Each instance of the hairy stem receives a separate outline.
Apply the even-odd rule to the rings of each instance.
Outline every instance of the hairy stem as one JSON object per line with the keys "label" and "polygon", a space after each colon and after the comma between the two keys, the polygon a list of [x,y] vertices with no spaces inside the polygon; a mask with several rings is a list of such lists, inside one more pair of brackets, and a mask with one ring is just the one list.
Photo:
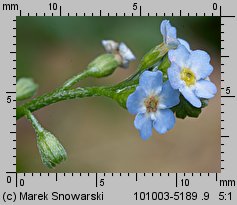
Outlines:
{"label": "hairy stem", "polygon": [[38,97],[29,102],[17,107],[16,112],[16,118],[17,120],[26,115],[26,110],[28,110],[31,112],[33,112],[39,109],[52,104],[58,102],[65,100],[95,96],[104,96],[112,98],[114,97],[115,91],[111,88],[113,87],[90,87],[86,88],[79,88],[67,90],[61,89],[59,89],[44,95]]}
{"label": "hairy stem", "polygon": [[89,74],[87,70],[86,70],[81,73],[75,76],[74,76],[68,80],[63,84],[62,89],[69,89],[78,82],[90,76],[89,75]]}
{"label": "hairy stem", "polygon": [[23,109],[25,110],[25,114],[28,120],[30,121],[37,132],[43,132],[43,128],[42,127],[34,116],[28,109]]}

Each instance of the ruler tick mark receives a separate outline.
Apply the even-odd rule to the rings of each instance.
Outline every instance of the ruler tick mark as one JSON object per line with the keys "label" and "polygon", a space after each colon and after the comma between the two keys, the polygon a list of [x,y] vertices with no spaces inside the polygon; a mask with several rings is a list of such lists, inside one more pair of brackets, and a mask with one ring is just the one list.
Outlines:
{"label": "ruler tick mark", "polygon": [[178,174],[176,172],[175,177],[175,186],[178,187]]}
{"label": "ruler tick mark", "polygon": [[96,175],[96,187],[98,187],[98,183],[97,185],[98,181],[98,173],[94,174]]}
{"label": "ruler tick mark", "polygon": [[229,95],[224,95],[226,96],[222,96],[220,97],[227,98],[235,98],[234,94],[233,96]]}

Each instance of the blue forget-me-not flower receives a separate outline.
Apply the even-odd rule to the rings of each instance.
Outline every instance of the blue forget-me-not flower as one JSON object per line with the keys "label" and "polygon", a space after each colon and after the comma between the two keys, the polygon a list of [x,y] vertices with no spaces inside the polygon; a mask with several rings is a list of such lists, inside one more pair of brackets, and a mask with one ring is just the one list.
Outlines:
{"label": "blue forget-me-not flower", "polygon": [[129,66],[129,62],[136,60],[136,58],[134,54],[132,52],[127,46],[124,42],[118,43],[112,40],[104,40],[103,39],[102,44],[107,52],[109,53],[118,54],[116,55],[122,62],[121,67],[126,68]]}
{"label": "blue forget-me-not flower", "polygon": [[191,52],[189,44],[184,40],[179,38],[177,38],[177,35],[176,28],[171,25],[169,21],[170,20],[163,20],[161,23],[160,27],[160,31],[163,36],[163,40],[165,45],[170,49],[174,49],[178,47],[178,45],[182,44],[183,45]]}
{"label": "blue forget-me-not flower", "polygon": [[175,89],[179,90],[186,99],[188,101],[194,106],[200,108],[202,105],[201,100],[202,98],[207,99],[213,98],[217,91],[216,87],[213,83],[208,80],[208,76],[213,72],[213,68],[210,64],[210,56],[206,52],[201,50],[197,50],[189,52],[184,45],[180,45],[176,50],[170,50],[168,54],[169,59],[171,63],[170,67],[168,69],[168,76],[171,86]]}
{"label": "blue forget-me-not flower", "polygon": [[149,138],[152,134],[153,126],[158,133],[163,134],[174,127],[175,121],[175,117],[173,113],[170,108],[178,104],[180,100],[179,99],[179,91],[172,88],[169,81],[164,82],[163,84],[162,71],[153,72],[149,71],[144,71],[140,77],[139,84],[136,89],[135,92],[130,95],[127,100],[127,108],[130,113],[136,115],[134,123],[135,127],[139,130],[141,137],[145,140]]}

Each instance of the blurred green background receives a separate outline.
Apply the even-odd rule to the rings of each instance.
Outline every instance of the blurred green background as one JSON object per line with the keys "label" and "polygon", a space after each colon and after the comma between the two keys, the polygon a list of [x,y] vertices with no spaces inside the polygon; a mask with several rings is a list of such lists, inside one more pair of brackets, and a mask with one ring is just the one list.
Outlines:
{"label": "blurred green background", "polygon": [[209,102],[209,106],[205,108],[199,118],[188,118],[184,120],[178,119],[174,129],[164,135],[160,135],[153,131],[153,135],[147,142],[141,139],[138,132],[133,125],[134,117],[111,100],[101,97],[87,98],[62,102],[46,107],[34,113],[43,126],[58,137],[67,151],[68,155],[68,160],[55,168],[51,170],[43,166],[37,149],[34,130],[25,118],[17,120],[17,172],[220,172],[220,17],[214,17],[109,17],[17,17],[17,78],[24,77],[32,77],[39,85],[38,95],[50,91],[63,83],[67,79],[83,70],[91,60],[104,52],[100,41],[104,39],[111,39],[125,42],[131,49],[137,57],[137,61],[132,63],[128,69],[117,69],[113,75],[102,79],[87,79],[79,84],[83,86],[92,85],[106,85],[118,82],[125,78],[134,72],[142,56],[153,47],[162,42],[162,38],[159,27],[162,20],[169,19],[172,25],[176,27],[178,36],[188,41],[193,49],[201,49],[207,51],[211,57],[211,64],[215,67],[211,79],[218,87],[218,94]]}

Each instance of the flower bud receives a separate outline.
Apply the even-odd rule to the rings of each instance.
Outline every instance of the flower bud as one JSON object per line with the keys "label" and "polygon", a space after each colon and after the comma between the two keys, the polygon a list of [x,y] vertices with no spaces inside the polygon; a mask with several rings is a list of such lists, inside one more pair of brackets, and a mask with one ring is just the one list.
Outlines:
{"label": "flower bud", "polygon": [[120,44],[112,40],[102,40],[102,45],[103,45],[106,52],[108,53],[112,53],[117,50],[118,50],[119,45]]}
{"label": "flower bud", "polygon": [[106,51],[106,52],[111,53],[115,55],[119,62],[119,66],[123,68],[127,68],[128,67],[130,62],[135,60],[136,59],[134,55],[130,49],[128,48],[126,44],[122,42],[120,43],[118,43],[112,40],[103,40],[102,43]]}
{"label": "flower bud", "polygon": [[24,110],[25,113],[27,118],[32,124],[32,125],[35,130],[37,137],[37,145],[43,164],[49,168],[52,168],[63,161],[67,159],[67,154],[64,148],[55,136],[48,131],[43,128],[34,116],[29,110]]}
{"label": "flower bud", "polygon": [[65,160],[66,160],[67,156],[66,152],[64,148],[54,135],[47,131],[48,130],[44,130],[41,132],[37,132],[37,146],[39,150],[43,164],[49,168],[53,168],[54,167],[58,164]]}
{"label": "flower bud", "polygon": [[127,68],[128,67],[130,62],[135,60],[136,59],[134,55],[128,47],[122,42],[119,45],[119,53],[122,59],[122,62],[120,66],[124,68]]}
{"label": "flower bud", "polygon": [[104,77],[112,74],[119,65],[120,64],[120,60],[116,58],[117,57],[113,54],[103,54],[98,57],[89,64],[87,70],[87,74],[90,76],[98,78]]}
{"label": "flower bud", "polygon": [[34,83],[34,81],[30,78],[21,78],[17,81],[16,88],[16,100],[19,101],[24,100],[33,96],[35,93],[38,87],[38,85]]}

